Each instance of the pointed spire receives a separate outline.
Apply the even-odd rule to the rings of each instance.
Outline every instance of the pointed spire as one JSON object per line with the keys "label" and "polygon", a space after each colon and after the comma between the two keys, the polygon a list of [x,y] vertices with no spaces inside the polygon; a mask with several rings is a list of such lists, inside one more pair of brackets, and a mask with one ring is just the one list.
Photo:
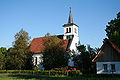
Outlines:
{"label": "pointed spire", "polygon": [[74,24],[72,16],[72,11],[70,6],[70,11],[68,21],[68,23],[63,25],[63,27],[75,25],[78,27],[80,27],[78,25]]}
{"label": "pointed spire", "polygon": [[71,8],[70,6],[70,11],[69,15],[68,24],[73,23],[72,13]]}

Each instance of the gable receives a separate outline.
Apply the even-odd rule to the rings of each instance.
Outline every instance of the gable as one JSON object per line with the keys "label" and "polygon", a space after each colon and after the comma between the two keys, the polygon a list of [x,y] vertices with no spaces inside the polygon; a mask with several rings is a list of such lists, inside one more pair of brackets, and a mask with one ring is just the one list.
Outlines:
{"label": "gable", "polygon": [[[42,37],[38,38],[34,38],[31,43],[30,46],[30,52],[35,53],[44,53],[45,48],[44,41],[44,40],[50,38],[48,37]],[[59,39],[65,43],[62,45],[62,46],[65,51],[67,50],[68,44],[68,40],[67,40]]]}
{"label": "gable", "polygon": [[108,40],[106,40],[102,46],[99,52],[98,53],[92,61],[95,62],[109,62],[116,61],[120,61],[120,49],[114,44]]}

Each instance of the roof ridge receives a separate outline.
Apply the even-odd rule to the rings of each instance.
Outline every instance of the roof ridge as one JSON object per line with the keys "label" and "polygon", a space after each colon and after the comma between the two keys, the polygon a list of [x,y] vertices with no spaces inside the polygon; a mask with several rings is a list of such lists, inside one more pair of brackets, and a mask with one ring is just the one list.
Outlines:
{"label": "roof ridge", "polygon": [[119,54],[120,52],[120,48],[118,47],[116,47],[118,46],[109,40],[106,40],[111,44],[111,48],[112,47],[117,51],[118,51]]}

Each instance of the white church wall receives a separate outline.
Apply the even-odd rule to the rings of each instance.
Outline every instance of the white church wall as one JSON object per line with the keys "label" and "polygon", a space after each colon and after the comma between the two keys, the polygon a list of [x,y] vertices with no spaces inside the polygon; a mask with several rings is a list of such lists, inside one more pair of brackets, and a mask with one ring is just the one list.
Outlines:
{"label": "white church wall", "polygon": [[[74,35],[73,39],[70,46],[70,50],[73,51],[74,50],[76,54],[77,52],[77,47],[75,47],[79,45],[79,41],[78,30],[78,26],[74,25],[73,25],[71,26],[64,27],[64,39],[67,39],[67,36],[72,35]],[[71,28],[71,32],[70,33],[66,33],[66,28],[69,28],[67,29]],[[76,28],[76,32],[75,30]]]}
{"label": "white church wall", "polygon": [[[78,36],[78,27],[74,25],[72,26],[64,27],[64,34],[65,36],[72,35]],[[66,33],[66,29],[67,27],[69,32],[69,28],[71,28],[71,32],[70,33]],[[75,29],[76,27],[76,31],[75,33]],[[65,37],[64,39],[66,39]]]}
{"label": "white church wall", "polygon": [[[78,36],[78,26],[74,25],[73,24],[72,30],[72,34],[75,34],[73,35]],[[76,33],[75,31],[76,28]]]}
{"label": "white church wall", "polygon": [[[98,74],[120,74],[120,62],[96,62],[97,75]],[[112,72],[111,68],[111,64],[114,64],[115,66],[115,72]],[[102,65],[107,64],[107,71],[104,70],[104,66]]]}
{"label": "white church wall", "polygon": [[[67,26],[69,27],[64,27],[64,34],[65,36],[72,35],[73,35],[72,30],[72,26]],[[71,32],[69,34],[69,28],[71,28]],[[66,30],[66,29],[68,28],[68,34]],[[66,39],[65,37],[64,39]]]}
{"label": "white church wall", "polygon": [[[32,59],[33,57],[33,62],[34,66],[35,64],[39,65],[43,60],[42,56],[43,58],[43,54],[42,53],[38,54],[40,53],[36,54],[33,54]],[[37,59],[37,60],[36,61],[36,59]]]}
{"label": "white church wall", "polygon": [[[33,54],[32,58],[34,59],[32,61],[35,66],[37,64],[38,66],[41,66],[40,68],[41,70],[44,70],[44,67],[41,65],[41,62],[43,62],[43,58],[42,58],[43,57],[43,54],[42,53],[38,53],[38,54]],[[74,66],[74,62],[72,57],[68,60],[68,66]],[[37,57],[37,60],[36,60]],[[37,62],[36,61],[37,61]]]}
{"label": "white church wall", "polygon": [[75,36],[74,37],[71,44],[70,48],[71,52],[73,49],[76,53],[77,50],[77,47],[79,42],[79,38]]}

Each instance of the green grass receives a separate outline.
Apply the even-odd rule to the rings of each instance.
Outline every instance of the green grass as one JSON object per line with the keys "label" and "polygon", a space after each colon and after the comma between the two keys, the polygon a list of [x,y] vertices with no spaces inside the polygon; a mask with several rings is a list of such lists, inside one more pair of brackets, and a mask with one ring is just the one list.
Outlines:
{"label": "green grass", "polygon": [[0,80],[120,80],[120,77],[118,76],[101,76],[103,77],[99,76],[85,76],[73,77],[69,77],[62,75],[48,76],[39,75],[27,73],[0,73]]}

